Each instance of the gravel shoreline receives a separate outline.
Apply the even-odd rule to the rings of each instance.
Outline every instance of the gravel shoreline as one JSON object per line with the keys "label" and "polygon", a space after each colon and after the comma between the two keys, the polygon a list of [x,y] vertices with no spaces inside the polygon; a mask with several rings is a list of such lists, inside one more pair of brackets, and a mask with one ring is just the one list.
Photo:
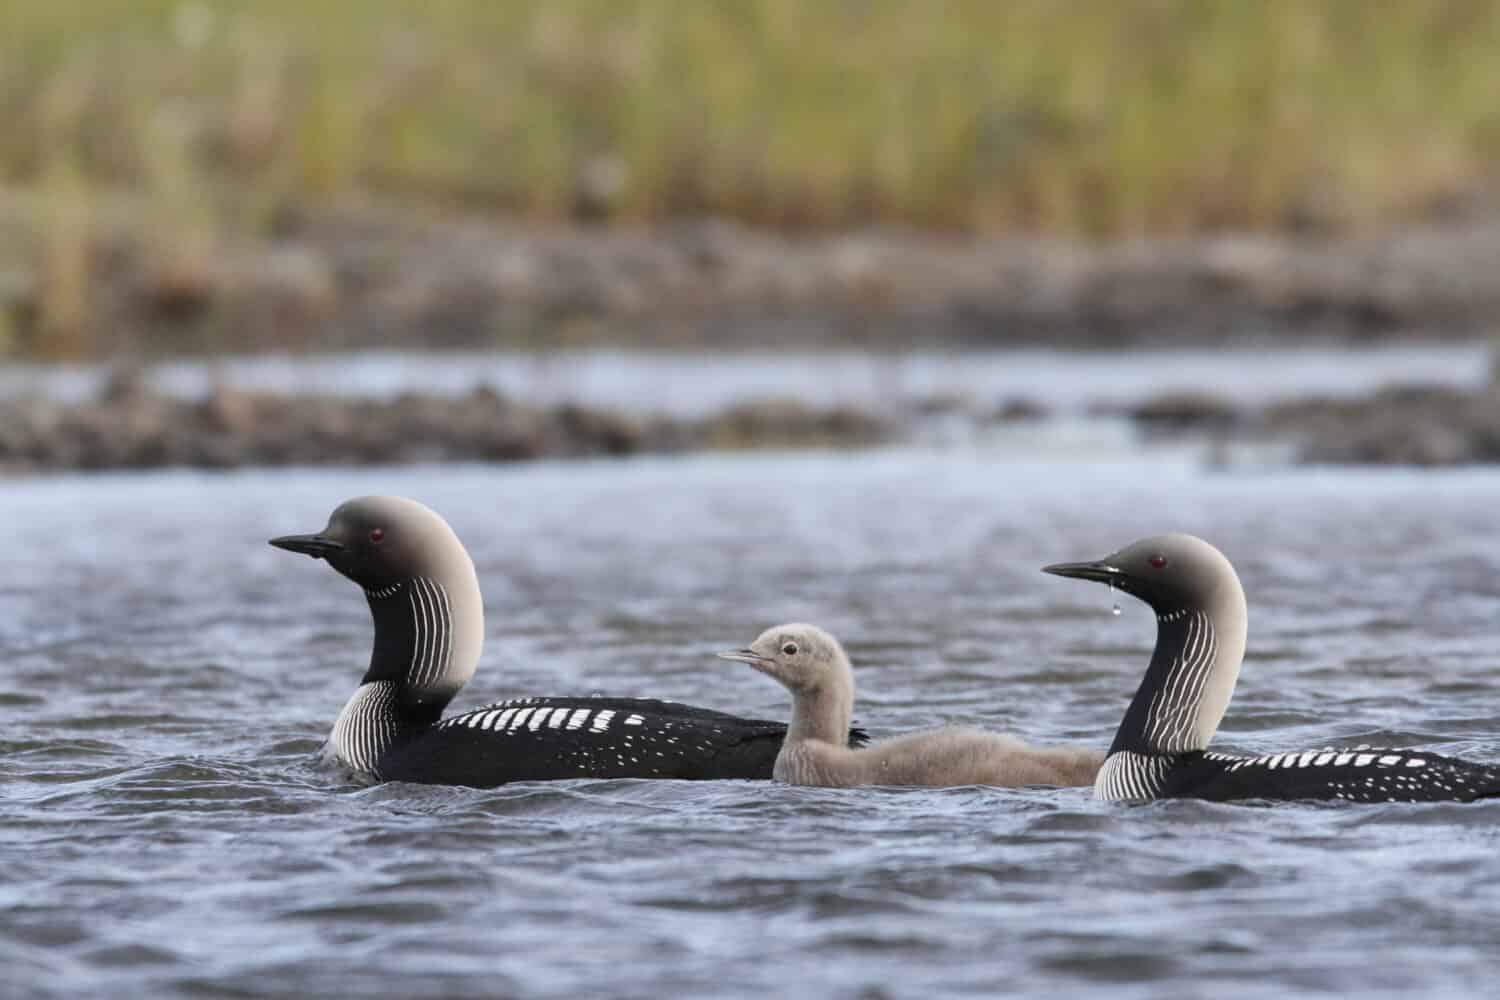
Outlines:
{"label": "gravel shoreline", "polygon": [[[936,397],[914,403],[891,415],[878,415],[854,406],[814,407],[795,399],[766,399],[734,405],[702,418],[631,415],[599,406],[521,403],[484,387],[459,397],[406,393],[389,400],[325,395],[288,395],[218,386],[202,399],[185,399],[155,391],[139,368],[118,371],[97,399],[70,404],[32,397],[0,400],[0,471],[14,474],[168,467],[224,468],[321,464],[356,465],[465,461],[496,462],[765,448],[795,449],[869,447],[911,440],[932,420],[957,421],[977,431],[999,423],[1040,426],[1055,416],[1044,407],[1023,400],[979,401]],[[1126,409],[1095,409],[1097,414],[1130,420],[1142,439],[1173,437],[1228,442],[1280,442],[1290,445],[1294,462],[1307,463],[1438,466],[1500,462],[1500,386],[1470,391],[1446,387],[1389,388],[1356,398],[1309,397],[1260,407],[1240,406],[1212,394],[1171,391]]]}
{"label": "gravel shoreline", "polygon": [[[1368,234],[1219,235],[1153,238],[1098,244],[1041,237],[971,238],[885,229],[818,235],[786,235],[715,219],[650,227],[547,226],[520,222],[437,218],[384,205],[346,204],[286,215],[260,240],[221,245],[165,260],[128,209],[91,237],[82,271],[83,326],[66,334],[44,331],[45,275],[23,257],[0,259],[0,315],[9,316],[9,352],[16,357],[139,357],[311,349],[555,348],[590,345],[656,348],[1050,346],[1199,345],[1241,341],[1451,339],[1493,335],[1500,315],[1500,215],[1482,213]],[[0,200],[0,241],[19,246],[38,244],[30,215]]]}
{"label": "gravel shoreline", "polygon": [[572,404],[541,406],[519,403],[484,387],[458,399],[410,393],[388,400],[309,395],[293,396],[218,387],[202,400],[187,400],[155,392],[136,369],[117,374],[97,400],[67,405],[29,397],[0,401],[0,469],[16,473],[168,467],[224,468],[310,464],[358,465],[458,461],[512,461],[763,447],[856,447],[892,441],[896,430],[890,423],[852,408],[812,408],[793,400],[771,400],[734,406],[705,419],[643,418]]}
{"label": "gravel shoreline", "polygon": [[1444,466],[1500,463],[1500,384],[1476,390],[1434,386],[1396,386],[1353,398],[1309,397],[1281,402],[1259,409],[1238,408],[1212,395],[1181,393],[1163,395],[1134,409],[1129,415],[1147,432],[1158,435],[1210,435],[1219,440],[1283,441],[1292,445],[1294,460],[1300,464]]}

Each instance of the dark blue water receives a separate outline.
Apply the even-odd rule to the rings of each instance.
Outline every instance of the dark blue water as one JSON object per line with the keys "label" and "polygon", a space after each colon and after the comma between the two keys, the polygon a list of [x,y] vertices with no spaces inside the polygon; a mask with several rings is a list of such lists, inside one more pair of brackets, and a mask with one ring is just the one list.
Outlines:
{"label": "dark blue water", "polygon": [[1500,804],[1405,806],[1099,805],[1085,791],[797,789],[767,783],[567,782],[490,790],[346,785],[315,754],[368,657],[369,621],[358,590],[320,564],[266,547],[270,535],[316,528],[346,496],[379,491],[416,495],[446,514],[475,556],[487,602],[487,644],[479,675],[455,708],[508,694],[606,692],[669,697],[754,714],[785,714],[785,694],[763,676],[710,655],[784,619],[815,620],[845,638],[860,684],[857,717],[878,734],[951,722],[979,724],[1034,738],[1106,744],[1145,664],[1154,622],[1138,605],[1113,618],[1105,589],[1039,574],[1043,562],[1100,556],[1135,536],[1166,529],[1192,530],[1218,543],[1238,565],[1252,604],[1251,651],[1217,745],[1252,751],[1380,741],[1500,760],[1500,473],[1210,472],[1167,451],[1107,462],[1035,461],[971,448],[947,454],[778,455],[562,465],[14,480],[0,491],[0,993],[9,996],[912,996],[1035,993],[1074,996],[1486,995],[1500,968]]}

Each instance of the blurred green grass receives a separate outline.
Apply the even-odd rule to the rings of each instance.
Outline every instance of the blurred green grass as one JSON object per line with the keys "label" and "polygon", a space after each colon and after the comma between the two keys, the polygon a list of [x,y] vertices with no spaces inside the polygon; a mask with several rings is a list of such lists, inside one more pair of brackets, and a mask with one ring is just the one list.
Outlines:
{"label": "blurred green grass", "polygon": [[148,0],[6,0],[0,21],[0,181],[19,189],[144,193],[172,227],[261,226],[288,200],[365,191],[461,208],[551,218],[590,213],[632,220],[711,212],[776,226],[830,226],[882,222],[991,231],[1021,229],[1103,234],[1316,223],[1359,224],[1422,211],[1493,179],[1500,149],[1500,4],[1475,0],[1133,0],[973,0],[316,0],[225,3]]}
{"label": "blurred green grass", "polygon": [[[1486,191],[1500,169],[1500,3],[1487,0],[517,0],[176,0],[4,0],[0,10],[0,228],[0,279],[18,258],[39,279],[24,324],[46,354],[78,354],[105,221],[124,217],[163,283],[192,285],[202,262],[232,240],[263,235],[299,203],[353,195],[446,211],[554,219],[652,220],[709,213],[789,229],[885,224],[992,233],[1018,230],[1104,236],[1236,228],[1359,227],[1419,216]],[[0,286],[0,354],[16,324]]]}

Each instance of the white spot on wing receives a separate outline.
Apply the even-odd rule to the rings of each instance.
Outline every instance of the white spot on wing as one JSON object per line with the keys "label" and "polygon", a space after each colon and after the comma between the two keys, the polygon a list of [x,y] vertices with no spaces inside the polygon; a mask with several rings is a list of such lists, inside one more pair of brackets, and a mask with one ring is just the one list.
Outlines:
{"label": "white spot on wing", "polygon": [[612,710],[601,710],[594,719],[590,728],[592,732],[603,732],[607,730],[611,721],[616,713]]}
{"label": "white spot on wing", "polygon": [[644,718],[638,714],[633,714],[624,719],[624,724],[630,726],[639,726],[643,724]]}

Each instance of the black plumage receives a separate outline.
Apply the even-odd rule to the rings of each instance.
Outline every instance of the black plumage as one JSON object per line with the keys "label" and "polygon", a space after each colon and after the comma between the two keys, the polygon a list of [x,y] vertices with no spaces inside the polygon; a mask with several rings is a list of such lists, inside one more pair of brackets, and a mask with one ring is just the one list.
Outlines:
{"label": "black plumage", "polygon": [[1500,767],[1416,750],[1335,747],[1251,757],[1223,754],[1206,749],[1231,699],[1246,648],[1248,611],[1244,592],[1233,566],[1219,550],[1193,535],[1173,534],[1144,538],[1100,560],[1055,564],[1044,569],[1056,575],[1101,582],[1143,600],[1157,613],[1157,640],[1144,676],[1124,716],[1094,787],[1097,798],[1135,802],[1178,797],[1218,800],[1397,802],[1466,801],[1500,796]]}
{"label": "black plumage", "polygon": [[[484,638],[483,601],[473,563],[449,525],[432,510],[410,499],[366,496],[341,504],[321,532],[273,538],[272,546],[320,558],[363,589],[372,616],[374,637],[369,668],[333,726],[325,753],[358,778],[488,787],[515,781],[590,778],[769,779],[788,726],[660,700],[602,697],[533,697],[500,702],[445,718],[442,712],[476,670]],[[865,734],[852,730],[856,746]]]}
{"label": "black plumage", "polygon": [[[578,778],[769,779],[787,730],[786,723],[740,717],[708,709],[668,701],[606,697],[538,697],[503,701],[453,716],[404,737],[379,758],[378,777],[388,780],[489,787],[515,781]],[[850,730],[851,744],[860,746],[867,739],[862,729]]]}
{"label": "black plumage", "polygon": [[1325,748],[1319,750],[1246,757],[1209,752],[1181,754],[1168,772],[1160,797],[1186,797],[1217,801],[1249,800],[1336,800],[1358,802],[1406,802],[1467,801],[1500,796],[1500,768],[1426,752],[1364,747]]}

